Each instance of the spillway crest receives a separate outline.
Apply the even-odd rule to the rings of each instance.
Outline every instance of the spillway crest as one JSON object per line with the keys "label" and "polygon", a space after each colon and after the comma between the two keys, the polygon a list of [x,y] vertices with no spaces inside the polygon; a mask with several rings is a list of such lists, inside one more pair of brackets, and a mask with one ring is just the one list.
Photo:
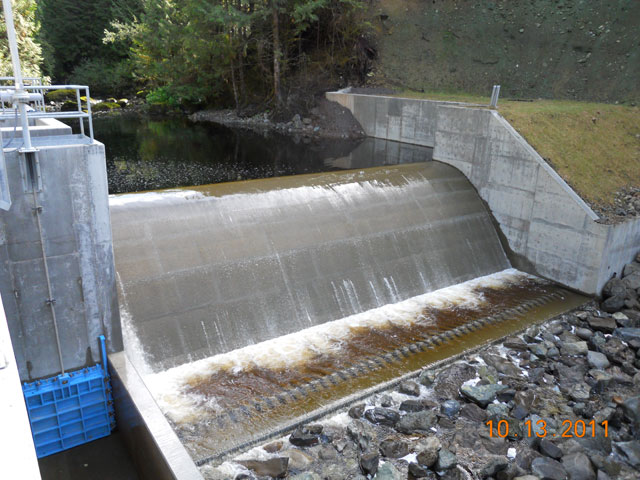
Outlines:
{"label": "spillway crest", "polygon": [[436,162],[249,181],[112,197],[110,202],[116,264],[122,312],[142,346],[147,364],[157,371],[232,350],[375,308],[506,269],[510,266],[485,206],[468,180],[455,168]]}

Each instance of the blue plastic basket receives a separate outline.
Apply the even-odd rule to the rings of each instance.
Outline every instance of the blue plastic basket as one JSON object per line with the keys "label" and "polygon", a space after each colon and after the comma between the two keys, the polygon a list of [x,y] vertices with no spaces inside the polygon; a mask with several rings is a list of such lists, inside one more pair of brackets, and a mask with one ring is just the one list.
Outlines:
{"label": "blue plastic basket", "polygon": [[62,374],[46,379],[23,384],[23,388],[37,455],[41,458],[102,437],[108,436],[115,427],[115,420],[109,375],[104,365],[106,358],[106,350],[104,346],[104,337],[100,336],[103,359],[103,363],[76,371]]}

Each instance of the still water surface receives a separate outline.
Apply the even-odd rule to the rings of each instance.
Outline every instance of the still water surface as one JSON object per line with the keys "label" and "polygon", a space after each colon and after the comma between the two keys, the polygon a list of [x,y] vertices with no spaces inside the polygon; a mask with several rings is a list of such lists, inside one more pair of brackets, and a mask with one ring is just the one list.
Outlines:
{"label": "still water surface", "polygon": [[262,134],[242,129],[232,129],[212,124],[193,123],[184,118],[151,118],[129,114],[94,118],[95,138],[105,144],[110,193],[121,193],[290,175],[431,160],[431,149],[372,139],[360,140],[313,140],[290,137],[274,133]]}

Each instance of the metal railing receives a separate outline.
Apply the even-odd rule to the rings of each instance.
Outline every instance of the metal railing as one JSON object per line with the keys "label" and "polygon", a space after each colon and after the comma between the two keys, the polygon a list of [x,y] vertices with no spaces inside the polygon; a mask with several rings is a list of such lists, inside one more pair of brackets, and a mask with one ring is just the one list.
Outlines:
{"label": "metal railing", "polygon": [[[42,85],[41,79],[35,78],[25,78],[24,90],[33,95],[29,102],[28,119],[40,119],[44,118],[63,119],[79,119],[80,133],[85,135],[85,119],[87,119],[89,137],[94,141],[94,136],[92,120],[90,91],[88,86],[76,85]],[[75,90],[76,109],[68,111],[47,111],[46,102],[46,94],[58,90]],[[15,82],[14,77],[0,77],[0,121],[16,119],[16,108],[8,101],[16,91],[15,85],[1,85],[2,82]]]}

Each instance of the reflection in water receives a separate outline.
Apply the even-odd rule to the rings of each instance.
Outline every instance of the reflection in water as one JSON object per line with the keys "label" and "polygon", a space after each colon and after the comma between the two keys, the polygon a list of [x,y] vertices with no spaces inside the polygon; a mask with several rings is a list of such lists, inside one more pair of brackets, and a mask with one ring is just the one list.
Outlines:
{"label": "reflection in water", "polygon": [[213,124],[191,123],[187,119],[178,117],[155,119],[134,115],[120,115],[94,118],[95,138],[105,144],[110,194],[187,186],[308,173],[431,160],[431,149],[381,140],[303,140],[274,133],[262,134],[240,129],[231,129]]}

